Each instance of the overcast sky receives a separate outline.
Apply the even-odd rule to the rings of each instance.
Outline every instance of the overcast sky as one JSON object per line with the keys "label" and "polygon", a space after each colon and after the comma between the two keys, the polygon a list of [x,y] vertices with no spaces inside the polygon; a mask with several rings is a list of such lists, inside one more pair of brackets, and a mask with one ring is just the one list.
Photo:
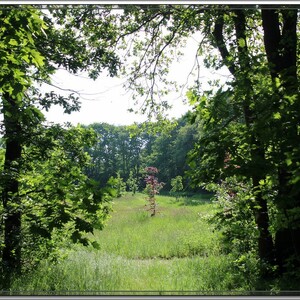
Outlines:
{"label": "overcast sky", "polygon": [[[82,104],[80,112],[75,112],[70,115],[63,113],[61,107],[53,107],[49,112],[45,112],[46,117],[49,122],[61,123],[70,122],[75,125],[79,124],[90,124],[96,122],[104,122],[117,125],[128,125],[137,122],[141,122],[146,120],[146,116],[130,113],[126,111],[134,105],[130,92],[126,93],[122,85],[125,79],[106,77],[104,73],[95,82],[85,76],[74,76],[63,70],[59,70],[53,77],[53,84],[64,89],[69,89],[78,91],[81,95],[80,100]],[[176,78],[180,84],[185,83],[194,63],[195,55],[198,43],[197,39],[193,38],[188,41],[185,51],[185,53],[180,62],[173,64],[170,74],[172,80]],[[169,116],[177,118],[182,116],[190,107],[182,102],[185,97],[185,92],[182,96],[179,92],[169,94],[165,99],[174,107],[169,112]],[[203,67],[200,74],[204,83],[210,79],[214,79],[217,75],[211,73]],[[51,87],[44,87],[44,90],[51,91],[51,90],[58,91]],[[190,78],[190,85],[193,85],[193,78]],[[59,93],[64,94],[60,90]]]}

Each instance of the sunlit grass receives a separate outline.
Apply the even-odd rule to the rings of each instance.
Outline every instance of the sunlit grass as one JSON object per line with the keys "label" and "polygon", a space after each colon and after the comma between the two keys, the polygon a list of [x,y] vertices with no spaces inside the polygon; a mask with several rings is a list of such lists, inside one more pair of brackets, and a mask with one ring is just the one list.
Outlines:
{"label": "sunlit grass", "polygon": [[87,292],[91,291],[106,292],[130,291],[134,292],[145,291],[152,291],[156,292],[167,291],[172,291],[176,292],[185,291],[186,293],[194,291],[223,291],[226,287],[226,278],[224,277],[228,264],[225,257],[220,257],[212,256],[208,258],[201,257],[177,258],[167,260],[157,259],[129,259],[111,254],[100,254],[95,251],[81,250],[72,253],[62,264],[52,266],[46,263],[34,274],[21,282],[17,283],[19,291],[34,291],[45,292],[52,291],[63,292],[74,291]]}
{"label": "sunlit grass", "polygon": [[207,196],[195,198],[181,198],[177,200],[168,196],[157,196],[159,212],[155,217],[151,217],[145,206],[145,195],[139,194],[132,196],[128,194],[114,201],[114,211],[104,230],[96,232],[94,236],[100,245],[100,250],[75,246],[66,259],[55,265],[45,261],[39,269],[28,277],[23,277],[14,283],[13,290],[38,292],[42,294],[51,291],[55,293],[74,292],[116,294],[114,293],[145,294],[203,294],[226,290],[230,287],[234,289],[229,271],[230,262],[220,249],[219,234],[215,232],[206,219],[217,209]]}
{"label": "sunlit grass", "polygon": [[214,211],[213,204],[209,203],[200,204],[197,206],[183,206],[181,201],[174,202],[174,198],[162,196],[156,198],[159,205],[158,214],[154,217],[150,217],[150,213],[146,211],[144,195],[139,194],[134,197],[125,197],[116,200],[114,213],[105,230],[96,233],[96,237],[100,244],[100,248],[102,252],[112,253],[129,258],[158,258],[187,257],[193,255],[200,255],[217,254],[219,250],[218,238],[217,234],[212,234],[212,229],[203,218]]}

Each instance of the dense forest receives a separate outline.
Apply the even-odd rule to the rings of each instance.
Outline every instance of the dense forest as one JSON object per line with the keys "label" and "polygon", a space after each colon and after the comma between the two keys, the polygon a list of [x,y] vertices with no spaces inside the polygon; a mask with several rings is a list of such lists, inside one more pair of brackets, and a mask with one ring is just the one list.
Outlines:
{"label": "dense forest", "polygon": [[[279,280],[299,279],[300,257],[300,151],[299,46],[299,15],[297,6],[239,5],[176,5],[172,4],[116,5],[0,5],[0,78],[1,116],[1,229],[0,238],[1,288],[4,292],[10,289],[15,278],[33,270],[45,259],[57,260],[59,250],[73,243],[97,249],[101,246],[92,234],[97,230],[102,230],[112,211],[112,200],[127,190],[134,193],[145,189],[145,169],[154,171],[168,193],[178,182],[178,189],[188,193],[206,191],[212,193],[219,209],[211,220],[222,236],[222,248],[239,267],[240,271],[246,273],[247,263],[255,261],[257,282],[264,281],[266,290]],[[56,105],[61,106],[66,114],[80,110],[80,100],[76,93],[64,94],[43,91],[42,84],[52,85],[52,76],[60,67],[75,75],[83,72],[94,80],[103,73],[126,78],[126,88],[133,91],[132,102],[136,110],[148,116],[149,122],[127,126],[115,126],[99,122],[88,126],[48,124],[43,113]],[[183,89],[167,77],[174,60],[180,60],[187,40],[197,33],[201,35],[192,72],[199,74],[194,83],[186,88],[186,97],[192,108],[188,114],[177,120],[167,121],[164,116],[170,105],[164,97],[168,92]],[[209,89],[201,84],[201,70],[203,66],[217,71],[225,67],[230,73],[224,84],[215,78],[211,78]],[[157,181],[151,173],[147,178],[153,183]]]}
{"label": "dense forest", "polygon": [[[117,173],[125,183],[132,179],[136,182],[138,190],[143,190],[145,187],[145,168],[148,166],[156,166],[159,170],[159,177],[160,181],[164,182],[164,190],[168,192],[171,188],[171,180],[177,176],[185,177],[184,176],[189,167],[187,162],[188,154],[192,149],[197,137],[197,128],[196,124],[189,124],[187,115],[181,118],[182,119],[170,121],[167,127],[163,130],[159,130],[159,124],[155,123],[148,123],[136,124],[128,126],[118,126],[102,123],[90,124],[87,128],[92,129],[97,133],[98,137],[96,144],[92,148],[88,148],[87,151],[91,157],[91,166],[87,168],[85,172],[88,177],[97,181],[100,185],[105,186],[111,177],[117,178]],[[189,182],[188,178],[185,178],[184,187],[187,192],[192,192],[193,189]],[[127,190],[130,188],[127,183]]]}

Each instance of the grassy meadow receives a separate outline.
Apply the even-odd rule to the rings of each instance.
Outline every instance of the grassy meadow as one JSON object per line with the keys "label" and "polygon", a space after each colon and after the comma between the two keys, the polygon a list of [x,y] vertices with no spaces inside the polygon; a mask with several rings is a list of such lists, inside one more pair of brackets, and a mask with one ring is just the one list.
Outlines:
{"label": "grassy meadow", "polygon": [[114,210],[104,230],[95,232],[95,237],[100,245],[100,249],[96,249],[77,245],[67,252],[66,258],[55,264],[45,261],[34,273],[16,280],[12,288],[14,291],[44,294],[51,292],[55,294],[68,293],[120,294],[167,295],[181,294],[180,295],[232,293],[252,288],[245,282],[239,282],[230,269],[231,265],[230,260],[221,250],[220,243],[220,233],[213,231],[212,225],[208,221],[209,216],[218,208],[209,200],[209,195],[200,195],[196,197],[175,199],[169,196],[157,196],[159,212],[155,217],[150,217],[150,213],[146,211],[145,194],[137,194],[133,196],[129,193],[124,196],[114,200],[113,206]]}

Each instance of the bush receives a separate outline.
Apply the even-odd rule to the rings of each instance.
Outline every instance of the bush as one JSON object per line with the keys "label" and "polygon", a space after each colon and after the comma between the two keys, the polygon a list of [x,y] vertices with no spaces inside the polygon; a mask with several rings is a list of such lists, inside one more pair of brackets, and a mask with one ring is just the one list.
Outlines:
{"label": "bush", "polygon": [[183,176],[176,176],[176,177],[171,179],[171,183],[172,189],[170,190],[170,194],[175,194],[176,198],[177,201],[178,199],[178,192],[183,190],[182,177]]}
{"label": "bush", "polygon": [[126,190],[126,184],[120,176],[120,172],[117,172],[117,176],[115,177],[111,176],[108,182],[108,184],[109,186],[116,190],[116,197],[120,197],[125,194]]}

